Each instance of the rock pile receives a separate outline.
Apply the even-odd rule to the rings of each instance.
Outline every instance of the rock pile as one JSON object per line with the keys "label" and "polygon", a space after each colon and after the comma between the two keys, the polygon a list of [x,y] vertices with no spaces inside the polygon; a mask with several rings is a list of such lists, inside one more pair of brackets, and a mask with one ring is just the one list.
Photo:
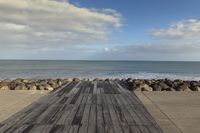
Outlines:
{"label": "rock pile", "polygon": [[136,91],[199,91],[200,93],[200,81],[191,81],[177,80],[161,79],[157,80],[153,79],[151,80],[143,79],[126,79],[128,80],[124,80],[126,85],[129,89],[129,90]]}
{"label": "rock pile", "polygon": [[4,80],[0,82],[0,90],[53,90],[59,87],[68,82],[68,79],[50,79],[36,80],[18,79],[14,80],[10,80],[6,79],[8,80]]}
{"label": "rock pile", "polygon": [[[158,80],[152,79],[133,79],[129,78],[127,79],[114,79],[115,80],[117,82],[121,84],[122,86],[127,88],[132,91],[199,91],[200,93],[200,81],[189,81],[179,80],[159,79]],[[70,81],[72,81],[76,82],[81,81],[80,79],[76,78],[75,78],[71,80],[67,79],[56,79],[30,80],[26,79],[6,80],[0,81],[0,90],[51,90],[51,91],[56,89],[57,88]],[[91,81],[90,79],[86,78],[84,79],[81,80],[83,81]],[[92,81],[104,81],[101,79],[95,79]],[[113,79],[108,79],[104,79],[106,81],[108,82],[113,80]]]}

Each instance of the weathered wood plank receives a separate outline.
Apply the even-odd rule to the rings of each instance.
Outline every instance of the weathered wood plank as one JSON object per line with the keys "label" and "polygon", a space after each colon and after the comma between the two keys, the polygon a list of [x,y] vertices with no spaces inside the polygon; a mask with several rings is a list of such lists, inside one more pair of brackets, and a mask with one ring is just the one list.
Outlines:
{"label": "weathered wood plank", "polygon": [[136,96],[129,91],[116,81],[82,81],[78,82],[72,81],[54,91],[48,95],[42,98],[33,104],[24,109],[7,120],[0,124],[0,132],[4,133],[14,133],[12,132],[21,133],[35,133],[39,132],[50,133],[117,133],[162,133],[162,131],[153,118],[148,112],[143,105]]}
{"label": "weathered wood plank", "polygon": [[91,107],[89,119],[88,129],[88,133],[96,133],[97,129],[96,131],[97,128],[96,127],[96,118],[97,112],[96,105],[92,105]]}

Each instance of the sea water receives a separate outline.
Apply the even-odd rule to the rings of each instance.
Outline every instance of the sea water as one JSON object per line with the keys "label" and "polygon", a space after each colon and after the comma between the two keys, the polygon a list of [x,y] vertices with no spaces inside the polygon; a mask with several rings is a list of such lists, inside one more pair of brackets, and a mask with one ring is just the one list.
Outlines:
{"label": "sea water", "polygon": [[46,60],[0,60],[0,79],[4,79],[27,78],[33,79],[56,78],[75,78],[73,77],[82,78],[124,78],[147,79],[161,79],[165,78],[172,79],[195,80],[200,80],[200,62],[186,62],[154,61],[64,61],[58,60],[60,61]]}

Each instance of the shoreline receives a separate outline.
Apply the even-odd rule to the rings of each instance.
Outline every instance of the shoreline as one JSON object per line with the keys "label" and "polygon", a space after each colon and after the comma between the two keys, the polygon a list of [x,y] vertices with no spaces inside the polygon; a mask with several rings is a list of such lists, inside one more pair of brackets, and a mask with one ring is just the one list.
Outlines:
{"label": "shoreline", "polygon": [[0,81],[0,90],[47,90],[52,91],[58,88],[67,83],[72,81],[76,82],[81,81],[107,81],[109,82],[116,81],[131,91],[196,91],[200,92],[200,81],[190,80],[184,80],[176,79],[178,80],[162,79],[137,79],[127,78],[122,79],[116,78],[117,79],[112,79],[106,78],[108,79],[103,79],[95,78],[97,79],[83,78],[82,79],[76,78],[70,78],[64,79],[58,78],[60,79],[15,79],[13,80],[7,79]]}

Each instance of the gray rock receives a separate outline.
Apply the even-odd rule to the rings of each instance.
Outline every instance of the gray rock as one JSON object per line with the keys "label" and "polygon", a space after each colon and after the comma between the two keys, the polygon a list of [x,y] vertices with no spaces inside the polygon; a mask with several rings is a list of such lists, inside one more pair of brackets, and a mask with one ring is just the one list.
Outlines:
{"label": "gray rock", "polygon": [[37,85],[37,90],[45,90],[44,86],[42,85]]}
{"label": "gray rock", "polygon": [[33,84],[31,85],[29,85],[28,88],[30,90],[37,90],[37,86]]}
{"label": "gray rock", "polygon": [[54,88],[47,84],[43,86],[44,88],[44,90],[50,90],[50,91],[54,90]]}
{"label": "gray rock", "polygon": [[9,86],[2,86],[1,88],[0,86],[0,90],[10,90]]}
{"label": "gray rock", "polygon": [[16,86],[14,90],[28,90],[28,89],[24,84],[20,84]]}
{"label": "gray rock", "polygon": [[105,81],[109,81],[111,80],[107,78],[106,80],[105,78]]}
{"label": "gray rock", "polygon": [[79,82],[81,80],[78,78],[73,78],[72,82],[73,81]]}
{"label": "gray rock", "polygon": [[146,84],[142,84],[138,86],[139,87],[134,88],[134,91],[153,91],[153,88]]}
{"label": "gray rock", "polygon": [[159,85],[159,87],[160,85],[163,91],[164,91],[169,89],[170,87],[166,84],[164,82],[160,82]]}
{"label": "gray rock", "polygon": [[90,79],[88,78],[84,78],[83,81],[90,81]]}
{"label": "gray rock", "polygon": [[191,91],[189,87],[187,85],[183,84],[184,85],[180,85],[177,89],[177,91]]}
{"label": "gray rock", "polygon": [[154,84],[152,85],[153,91],[162,91],[162,87],[161,86],[157,84]]}
{"label": "gray rock", "polygon": [[192,91],[198,91],[199,93],[200,89],[200,86],[192,86],[190,87]]}
{"label": "gray rock", "polygon": [[94,81],[99,81],[100,79],[99,78],[95,78],[95,79],[92,80]]}

